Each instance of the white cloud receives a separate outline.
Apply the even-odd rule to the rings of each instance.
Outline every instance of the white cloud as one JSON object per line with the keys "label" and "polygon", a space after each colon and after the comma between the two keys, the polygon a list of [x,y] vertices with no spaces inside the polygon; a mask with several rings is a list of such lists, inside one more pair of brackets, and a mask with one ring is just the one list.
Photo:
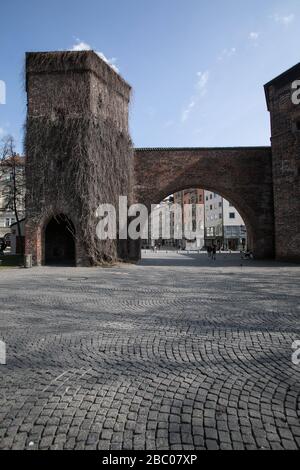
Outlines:
{"label": "white cloud", "polygon": [[71,50],[74,51],[84,51],[91,50],[91,46],[88,44],[78,39],[76,44],[73,45]]}
{"label": "white cloud", "polygon": [[207,91],[207,86],[209,79],[209,71],[204,71],[206,72],[198,72],[197,74],[198,80],[195,87],[196,89],[196,93],[191,99],[189,103],[185,109],[183,110],[181,118],[182,123],[184,123],[188,120],[190,115],[192,111],[195,107],[200,99],[206,95]]}
{"label": "white cloud", "polygon": [[197,74],[198,78],[198,82],[196,86],[200,96],[204,96],[206,94],[207,90],[207,86],[209,78],[209,71],[204,71],[206,72],[198,72]]}
{"label": "white cloud", "polygon": [[[92,50],[92,47],[87,43],[77,38],[76,43],[72,46],[71,51],[85,51]],[[95,51],[98,56],[112,68],[115,72],[119,73],[119,69],[116,65],[117,59],[115,58],[108,59],[102,52]]]}
{"label": "white cloud", "polygon": [[256,32],[251,32],[249,35],[249,39],[253,41],[257,41],[260,35],[260,33]]}
{"label": "white cloud", "polygon": [[231,47],[233,48],[227,49],[228,48],[223,49],[222,53],[219,55],[218,60],[218,61],[222,61],[227,58],[231,58],[233,56],[237,53],[237,49],[235,47]]}
{"label": "white cloud", "polygon": [[184,110],[182,114],[182,119],[181,117],[182,122],[186,122],[187,121],[192,110],[195,106],[196,102],[192,99],[189,104]]}
{"label": "white cloud", "polygon": [[119,73],[119,69],[118,68],[115,64],[116,64],[117,60],[116,58],[112,58],[108,59],[102,52],[96,52],[99,57],[105,62],[114,70],[118,73]]}
{"label": "white cloud", "polygon": [[275,14],[273,17],[273,18],[276,22],[286,26],[288,26],[294,21],[296,17],[294,13],[287,15],[283,15]]}

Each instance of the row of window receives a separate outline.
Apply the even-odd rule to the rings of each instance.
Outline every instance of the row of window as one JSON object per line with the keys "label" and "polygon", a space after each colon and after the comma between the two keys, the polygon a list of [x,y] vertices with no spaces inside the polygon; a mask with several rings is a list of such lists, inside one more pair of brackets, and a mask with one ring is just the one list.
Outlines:
{"label": "row of window", "polygon": [[[206,217],[206,220],[217,220],[218,218],[217,214],[216,213],[213,217],[213,215],[209,216]],[[233,212],[228,214],[230,219],[234,219],[236,218],[236,214]],[[223,218],[223,214],[221,213],[219,213],[219,219],[221,220]]]}
{"label": "row of window", "polygon": [[[218,207],[216,203],[214,206],[212,205],[209,206],[209,210],[215,210],[219,207],[220,208],[222,208],[222,202],[219,202]],[[208,211],[208,207],[207,205],[207,209]]]}
{"label": "row of window", "polygon": [[[206,197],[206,201],[212,200],[213,198],[216,199],[217,197],[221,197],[218,194],[214,193],[215,194],[210,194],[210,196],[207,195]],[[232,205],[229,201],[229,207],[234,207],[233,204]],[[222,207],[222,202],[219,202],[219,207]],[[210,206],[211,208],[212,211],[212,206]]]}
{"label": "row of window", "polygon": [[206,231],[206,235],[210,237],[224,235],[225,238],[241,238],[246,237],[247,233],[246,228],[245,226],[218,226],[216,227],[207,227],[205,231]]}
{"label": "row of window", "polygon": [[16,219],[14,218],[6,218],[1,220],[0,226],[7,228],[9,228],[12,224],[16,222]]}

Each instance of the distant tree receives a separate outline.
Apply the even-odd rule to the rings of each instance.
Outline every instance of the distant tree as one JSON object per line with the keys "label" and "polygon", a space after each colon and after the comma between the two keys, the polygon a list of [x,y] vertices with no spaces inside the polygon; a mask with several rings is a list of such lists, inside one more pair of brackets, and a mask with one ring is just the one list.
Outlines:
{"label": "distant tree", "polygon": [[[20,241],[22,236],[20,220],[23,217],[25,204],[25,159],[15,152],[15,143],[12,136],[8,135],[2,139],[0,147],[0,174],[2,190],[4,201],[4,210],[10,210],[14,213],[16,221],[18,234]],[[23,250],[22,243],[20,248]]]}

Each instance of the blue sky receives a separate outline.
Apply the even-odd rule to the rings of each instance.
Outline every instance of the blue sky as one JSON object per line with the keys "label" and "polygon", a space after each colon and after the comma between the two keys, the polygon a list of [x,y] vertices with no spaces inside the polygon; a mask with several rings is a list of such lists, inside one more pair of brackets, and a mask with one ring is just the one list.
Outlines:
{"label": "blue sky", "polygon": [[300,61],[300,0],[243,0],[85,0],[49,0],[12,0],[0,3],[1,29],[0,79],[7,83],[7,104],[0,106],[0,135],[10,133],[14,135],[21,151],[26,108],[26,98],[23,81],[24,69],[24,55],[26,51],[65,50],[88,47],[104,54],[134,88],[130,112],[130,126],[134,145],[140,147],[163,146],[216,146],[269,145],[270,134],[268,113],[266,109],[263,84]]}

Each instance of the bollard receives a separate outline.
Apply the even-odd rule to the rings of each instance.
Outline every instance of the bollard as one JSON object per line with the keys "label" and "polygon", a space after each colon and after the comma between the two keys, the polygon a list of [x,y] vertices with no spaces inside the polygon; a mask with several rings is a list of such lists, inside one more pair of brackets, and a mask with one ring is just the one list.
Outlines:
{"label": "bollard", "polygon": [[27,269],[33,268],[32,267],[32,256],[30,253],[29,255],[25,255],[24,263],[24,267]]}
{"label": "bollard", "polygon": [[0,340],[0,365],[6,365],[6,346],[5,342],[4,342]]}

